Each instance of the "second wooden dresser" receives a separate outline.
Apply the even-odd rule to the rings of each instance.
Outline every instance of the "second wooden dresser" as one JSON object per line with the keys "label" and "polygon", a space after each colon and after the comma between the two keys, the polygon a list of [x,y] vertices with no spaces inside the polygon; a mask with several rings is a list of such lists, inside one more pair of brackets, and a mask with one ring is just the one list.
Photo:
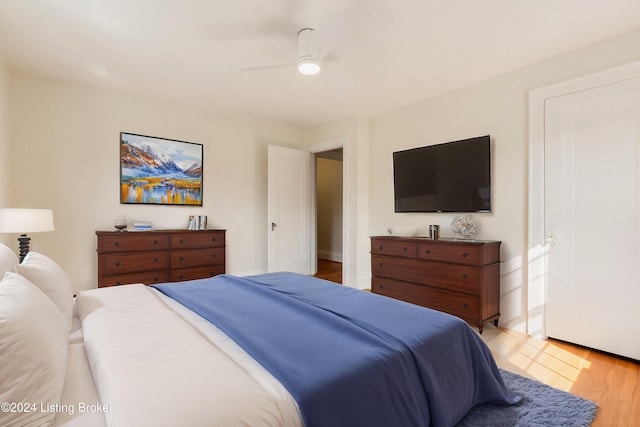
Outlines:
{"label": "second wooden dresser", "polygon": [[478,327],[481,334],[485,324],[491,321],[497,326],[499,316],[500,286],[500,241],[435,240],[413,237],[373,236],[371,243],[372,292],[453,314]]}
{"label": "second wooden dresser", "polygon": [[209,277],[225,273],[225,230],[159,230],[157,231],[127,232],[96,231],[98,260],[98,287],[104,287],[124,284],[139,283],[149,284],[189,280]]}

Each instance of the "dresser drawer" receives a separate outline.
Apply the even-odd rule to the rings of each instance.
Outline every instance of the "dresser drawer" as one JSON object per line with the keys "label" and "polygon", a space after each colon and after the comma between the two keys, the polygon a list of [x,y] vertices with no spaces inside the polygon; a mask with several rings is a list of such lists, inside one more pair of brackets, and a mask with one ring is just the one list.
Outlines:
{"label": "dresser drawer", "polygon": [[374,277],[372,280],[372,291],[379,294],[445,312],[462,318],[466,320],[478,319],[480,314],[479,297],[466,294],[452,292],[427,286],[393,280],[389,279]]}
{"label": "dresser drawer", "polygon": [[211,277],[221,274],[225,273],[225,265],[210,265],[212,266],[190,268],[171,270],[170,279],[172,282],[179,281],[183,281],[192,280]]}
{"label": "dresser drawer", "polygon": [[371,249],[372,254],[394,256],[411,258],[415,258],[417,245],[413,242],[409,242],[401,240],[387,239],[377,239],[373,238]]}
{"label": "dresser drawer", "polygon": [[169,248],[169,236],[160,234],[147,234],[144,232],[122,232],[118,233],[107,233],[98,240],[98,253],[136,251],[161,250]]}
{"label": "dresser drawer", "polygon": [[453,314],[478,327],[481,334],[485,324],[492,321],[496,327],[500,316],[500,241],[438,239],[434,240],[418,237],[384,236],[371,236],[371,269],[372,273],[371,286],[373,292]]}
{"label": "dresser drawer", "polygon": [[474,294],[479,293],[479,283],[481,275],[481,269],[475,267],[426,261],[417,259],[406,259],[395,257],[389,257],[374,255],[372,258],[372,275],[393,279],[401,279],[405,281]]}
{"label": "dresser drawer", "polygon": [[171,234],[171,249],[193,248],[214,247],[221,247],[225,246],[225,235],[224,231],[215,230],[217,231],[195,231]]}
{"label": "dresser drawer", "polygon": [[169,269],[169,251],[154,251],[150,252],[124,253],[105,255],[101,256],[99,261],[102,263],[102,272],[106,275],[166,269]]}
{"label": "dresser drawer", "polygon": [[135,283],[153,284],[173,281],[199,279],[225,273],[225,230],[215,230],[158,230],[139,232],[96,231],[98,259],[98,287]]}
{"label": "dresser drawer", "polygon": [[107,276],[103,276],[99,284],[99,287],[103,287],[123,285],[137,283],[142,283],[148,285],[167,282],[169,281],[169,273],[166,269],[162,271],[154,271]]}
{"label": "dresser drawer", "polygon": [[483,245],[447,244],[439,242],[426,242],[418,244],[417,257],[421,259],[456,263],[479,266],[488,263],[484,261]]}
{"label": "dresser drawer", "polygon": [[225,260],[225,247],[220,247],[218,248],[190,249],[172,251],[171,256],[171,269],[201,266],[216,265],[224,264]]}

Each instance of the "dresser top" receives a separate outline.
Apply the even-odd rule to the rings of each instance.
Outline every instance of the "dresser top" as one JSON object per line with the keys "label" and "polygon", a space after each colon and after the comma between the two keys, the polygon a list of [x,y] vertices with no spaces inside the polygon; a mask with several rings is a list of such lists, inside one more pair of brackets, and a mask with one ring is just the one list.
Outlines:
{"label": "dresser top", "polygon": [[153,229],[151,230],[121,230],[123,231],[115,230],[98,230],[94,232],[98,235],[105,234],[111,235],[114,234],[140,234],[163,233],[190,233],[213,232],[223,232],[227,230],[221,229],[192,230],[184,229]]}
{"label": "dresser top", "polygon": [[407,241],[422,243],[427,242],[436,244],[439,243],[447,243],[476,244],[499,243],[501,241],[491,240],[470,239],[464,238],[446,238],[432,239],[428,237],[424,236],[406,236],[384,235],[377,236],[371,236],[370,239],[396,240]]}

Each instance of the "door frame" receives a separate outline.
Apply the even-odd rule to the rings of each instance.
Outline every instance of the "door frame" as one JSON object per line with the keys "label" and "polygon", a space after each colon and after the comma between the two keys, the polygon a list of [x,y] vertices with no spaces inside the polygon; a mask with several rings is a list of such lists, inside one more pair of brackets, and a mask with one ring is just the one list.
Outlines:
{"label": "door frame", "polygon": [[630,79],[640,77],[640,61],[556,84],[529,91],[529,156],[528,201],[528,245],[527,252],[528,262],[527,321],[526,330],[529,335],[546,339],[546,292],[547,258],[544,215],[545,211],[544,160],[545,136],[545,101],[549,99]]}
{"label": "door frame", "polygon": [[[348,271],[347,267],[351,261],[347,249],[349,246],[349,233],[350,225],[348,220],[350,211],[350,207],[347,194],[349,173],[346,173],[350,163],[348,160],[350,155],[349,144],[349,138],[345,136],[323,141],[305,147],[313,156],[314,160],[317,153],[343,148],[342,176],[343,180],[342,189],[343,208],[342,213],[342,230],[343,234],[342,245],[342,281],[345,285],[345,271]],[[316,162],[312,160],[311,165],[311,188],[312,188],[310,225],[312,231],[310,240],[311,248],[312,265],[317,270],[317,198],[315,192],[317,181],[317,175]]]}

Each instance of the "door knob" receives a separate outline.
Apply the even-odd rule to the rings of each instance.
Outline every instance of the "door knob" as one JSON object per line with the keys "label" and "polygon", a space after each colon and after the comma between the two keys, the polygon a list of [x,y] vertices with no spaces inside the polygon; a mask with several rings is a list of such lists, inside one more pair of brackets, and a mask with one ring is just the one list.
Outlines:
{"label": "door knob", "polygon": [[546,244],[550,244],[552,248],[554,247],[557,239],[557,235],[553,234],[551,234],[544,238],[545,245]]}
{"label": "door knob", "polygon": [[277,223],[273,222],[271,224],[272,231],[274,231],[276,226],[276,224]]}

